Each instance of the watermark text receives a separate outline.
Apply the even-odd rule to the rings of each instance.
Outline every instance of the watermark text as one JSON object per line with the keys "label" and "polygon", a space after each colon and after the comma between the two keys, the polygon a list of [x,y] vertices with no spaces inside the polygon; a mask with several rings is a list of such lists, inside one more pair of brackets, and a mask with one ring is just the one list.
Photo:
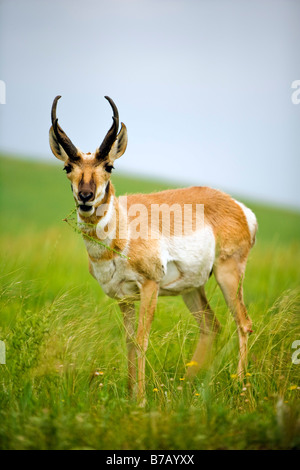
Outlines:
{"label": "watermark text", "polygon": [[6,104],[6,83],[2,80],[0,80],[0,104]]}
{"label": "watermark text", "polygon": [[292,103],[296,105],[300,104],[300,80],[294,80],[291,85],[291,88],[296,90],[292,93],[291,97]]}
{"label": "watermark text", "polygon": [[0,364],[6,364],[6,350],[4,341],[0,341]]}
{"label": "watermark text", "polygon": [[300,364],[300,340],[295,340],[292,344],[292,349],[296,349],[296,350],[292,355],[292,363],[295,364]]}

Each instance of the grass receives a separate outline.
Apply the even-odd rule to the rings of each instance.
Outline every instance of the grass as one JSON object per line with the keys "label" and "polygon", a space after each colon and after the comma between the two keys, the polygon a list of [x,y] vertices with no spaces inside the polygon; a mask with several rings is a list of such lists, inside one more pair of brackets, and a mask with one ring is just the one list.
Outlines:
{"label": "grass", "polygon": [[[152,329],[147,359],[147,406],[143,410],[127,397],[126,378],[126,349],[121,316],[115,302],[105,296],[87,270],[87,256],[82,240],[62,220],[73,207],[71,192],[61,167],[3,157],[0,161],[1,187],[0,192],[1,244],[0,338],[6,344],[6,364],[0,365],[0,449],[294,449],[300,447],[300,364],[292,364],[293,342],[300,338],[299,318],[300,294],[300,215],[294,212],[251,204],[246,201],[257,215],[259,224],[258,238],[248,263],[244,290],[246,303],[254,325],[254,333],[250,338],[250,348],[248,374],[244,383],[239,383],[235,376],[237,361],[237,338],[234,322],[212,277],[207,286],[208,297],[222,325],[222,332],[214,348],[209,369],[201,373],[192,384],[182,379],[197,339],[197,329],[181,298],[160,298]],[[167,185],[116,175],[113,180],[118,193],[166,189]]]}

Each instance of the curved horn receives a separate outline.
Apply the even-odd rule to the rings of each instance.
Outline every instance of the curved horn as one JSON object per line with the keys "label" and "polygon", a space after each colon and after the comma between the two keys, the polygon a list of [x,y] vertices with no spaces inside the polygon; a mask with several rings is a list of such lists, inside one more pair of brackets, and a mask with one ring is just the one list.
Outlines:
{"label": "curved horn", "polygon": [[113,123],[111,127],[107,133],[101,145],[97,151],[96,155],[98,159],[103,160],[105,160],[110,151],[112,146],[116,139],[119,126],[119,115],[118,110],[114,102],[110,97],[106,96],[105,95],[105,99],[107,99],[111,106],[113,111]]}
{"label": "curved horn", "polygon": [[75,161],[79,159],[77,149],[59,125],[58,122],[56,115],[57,102],[62,97],[59,95],[57,96],[56,96],[53,102],[51,112],[51,117],[53,129],[58,142],[63,148],[64,150],[67,154],[70,160],[71,160]]}

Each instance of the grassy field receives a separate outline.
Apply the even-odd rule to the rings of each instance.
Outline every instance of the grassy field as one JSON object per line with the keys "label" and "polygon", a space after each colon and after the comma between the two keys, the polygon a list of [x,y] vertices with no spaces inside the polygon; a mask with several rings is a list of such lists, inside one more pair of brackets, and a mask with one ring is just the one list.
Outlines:
{"label": "grassy field", "polygon": [[[254,333],[250,338],[249,366],[246,381],[242,385],[235,377],[238,355],[237,335],[234,322],[213,277],[208,281],[207,296],[222,325],[222,331],[214,349],[209,369],[202,372],[192,384],[183,380],[197,337],[197,327],[180,298],[160,298],[151,333],[147,361],[147,406],[143,410],[127,398],[126,346],[122,328],[122,319],[116,303],[107,297],[88,272],[86,251],[82,240],[62,219],[73,209],[73,201],[68,182],[59,166],[22,161],[2,156],[0,160],[1,274],[0,320],[0,338],[6,345],[6,364],[0,365],[0,449],[294,449],[300,447],[300,365],[292,362],[293,342],[300,339],[300,214],[245,202],[255,211],[259,224],[257,242],[250,255],[245,280],[245,301],[254,325]],[[166,189],[167,185],[115,175],[113,179],[118,193]]]}

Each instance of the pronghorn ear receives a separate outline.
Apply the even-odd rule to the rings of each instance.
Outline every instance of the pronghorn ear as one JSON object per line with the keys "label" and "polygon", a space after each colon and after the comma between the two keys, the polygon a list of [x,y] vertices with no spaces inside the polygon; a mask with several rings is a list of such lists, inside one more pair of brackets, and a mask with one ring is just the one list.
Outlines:
{"label": "pronghorn ear", "polygon": [[68,156],[66,152],[65,152],[63,148],[59,143],[56,136],[52,125],[49,132],[49,141],[52,152],[56,158],[57,158],[65,162],[68,160]]}
{"label": "pronghorn ear", "polygon": [[108,154],[107,159],[112,162],[121,157],[124,153],[127,147],[128,138],[127,133],[127,129],[124,123],[121,123],[121,129],[117,136],[117,137],[111,148],[110,152]]}

